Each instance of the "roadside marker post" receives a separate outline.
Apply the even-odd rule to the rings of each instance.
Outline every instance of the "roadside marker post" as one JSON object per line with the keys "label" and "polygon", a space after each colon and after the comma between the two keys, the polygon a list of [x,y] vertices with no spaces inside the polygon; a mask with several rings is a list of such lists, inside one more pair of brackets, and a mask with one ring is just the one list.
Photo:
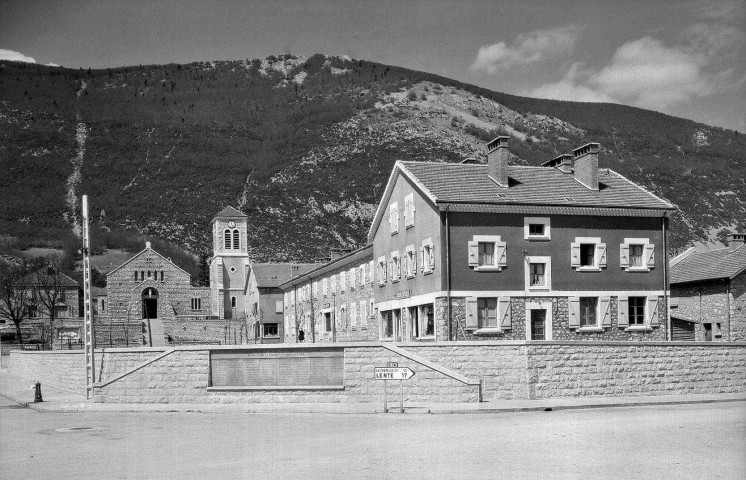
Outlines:
{"label": "roadside marker post", "polygon": [[416,373],[407,367],[398,367],[398,363],[389,361],[386,367],[374,367],[374,379],[384,381],[384,413],[388,413],[387,386],[387,380],[400,380],[400,413],[404,413],[403,398],[403,381],[411,379]]}

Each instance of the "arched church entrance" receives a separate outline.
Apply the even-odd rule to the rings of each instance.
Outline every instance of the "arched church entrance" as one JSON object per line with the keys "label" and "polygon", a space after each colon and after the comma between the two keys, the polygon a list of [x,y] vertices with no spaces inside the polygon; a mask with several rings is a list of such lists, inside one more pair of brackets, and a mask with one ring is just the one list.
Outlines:
{"label": "arched church entrance", "polygon": [[150,286],[143,291],[142,296],[142,313],[144,319],[158,319],[158,291]]}

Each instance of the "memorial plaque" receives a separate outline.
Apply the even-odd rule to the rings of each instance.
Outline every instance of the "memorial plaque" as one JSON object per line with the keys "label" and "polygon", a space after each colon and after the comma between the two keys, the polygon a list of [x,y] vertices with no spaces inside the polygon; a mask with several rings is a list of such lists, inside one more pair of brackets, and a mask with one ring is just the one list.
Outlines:
{"label": "memorial plaque", "polygon": [[340,386],[344,385],[344,350],[341,348],[325,349],[263,349],[211,351],[211,386],[264,387],[280,386],[287,387]]}

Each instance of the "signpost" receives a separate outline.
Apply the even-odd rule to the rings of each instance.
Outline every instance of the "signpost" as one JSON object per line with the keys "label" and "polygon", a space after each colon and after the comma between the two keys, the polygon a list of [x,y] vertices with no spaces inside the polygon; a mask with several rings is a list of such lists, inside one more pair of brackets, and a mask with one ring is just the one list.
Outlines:
{"label": "signpost", "polygon": [[388,413],[387,388],[387,380],[400,380],[400,413],[404,413],[403,400],[403,381],[411,379],[414,376],[415,372],[408,367],[399,367],[397,362],[388,362],[386,367],[374,367],[374,379],[379,380],[384,380],[384,413]]}

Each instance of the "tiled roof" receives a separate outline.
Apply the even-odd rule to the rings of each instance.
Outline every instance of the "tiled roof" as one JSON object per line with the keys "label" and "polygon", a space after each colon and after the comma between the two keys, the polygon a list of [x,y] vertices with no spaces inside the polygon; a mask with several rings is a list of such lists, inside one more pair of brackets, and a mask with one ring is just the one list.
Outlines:
{"label": "tiled roof", "polygon": [[258,287],[276,287],[295,276],[304,274],[316,267],[316,264],[279,263],[257,263],[251,264],[251,268],[254,273]]}
{"label": "tiled roof", "polygon": [[746,246],[743,245],[734,250],[722,249],[705,252],[697,252],[693,253],[670,268],[670,282],[673,284],[726,278],[731,279],[746,269]]}
{"label": "tiled roof", "polygon": [[573,175],[550,167],[509,166],[509,188],[500,187],[488,177],[486,164],[461,164],[406,161],[401,163],[404,170],[410,172],[423,187],[433,195],[438,203],[452,203],[579,206],[586,207],[615,207],[657,209],[673,209],[672,205],[630,181],[621,175],[608,169],[599,169],[599,191],[591,190],[576,181]]}
{"label": "tiled roof", "polygon": [[215,218],[219,217],[223,217],[242,218],[248,216],[231,206],[227,206],[216,215]]}

